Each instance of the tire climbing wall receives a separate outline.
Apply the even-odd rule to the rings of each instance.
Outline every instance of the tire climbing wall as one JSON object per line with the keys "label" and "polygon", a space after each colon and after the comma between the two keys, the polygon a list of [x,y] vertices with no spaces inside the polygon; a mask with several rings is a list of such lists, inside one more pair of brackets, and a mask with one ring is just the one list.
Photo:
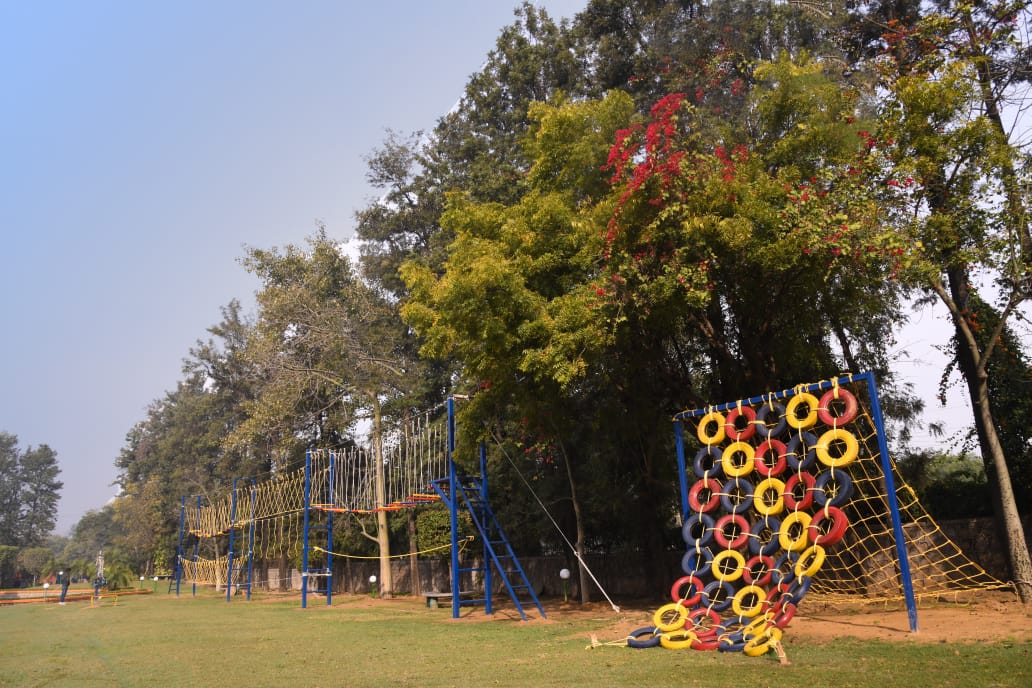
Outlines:
{"label": "tire climbing wall", "polygon": [[681,484],[682,535],[686,546],[679,575],[672,580],[669,603],[656,610],[652,625],[633,631],[627,642],[632,647],[734,651],[756,656],[776,645],[807,594],[820,595],[823,601],[906,601],[913,631],[917,630],[916,599],[968,591],[1011,587],[995,579],[970,560],[939,529],[898,474],[888,454],[873,376],[864,373],[678,414],[675,423]]}

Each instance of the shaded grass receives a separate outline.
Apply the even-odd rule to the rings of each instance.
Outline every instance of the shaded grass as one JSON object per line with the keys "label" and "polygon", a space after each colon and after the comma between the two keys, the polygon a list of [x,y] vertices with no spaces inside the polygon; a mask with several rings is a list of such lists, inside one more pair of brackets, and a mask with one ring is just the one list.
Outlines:
{"label": "shaded grass", "polygon": [[0,686],[216,686],[240,683],[250,686],[571,686],[584,684],[606,686],[654,685],[717,688],[805,685],[809,687],[976,686],[982,688],[1032,685],[1032,642],[931,644],[836,640],[821,644],[785,637],[791,666],[780,666],[772,653],[756,659],[728,653],[631,649],[614,645],[587,649],[592,633],[604,641],[612,640],[611,617],[524,623],[503,618],[481,621],[482,609],[463,611],[464,619],[451,620],[450,609],[430,610],[413,601],[369,605],[367,598],[336,597],[332,608],[316,605],[302,611],[296,600],[226,603],[222,597],[175,598],[163,595],[126,598],[94,608],[84,604],[0,607]]}

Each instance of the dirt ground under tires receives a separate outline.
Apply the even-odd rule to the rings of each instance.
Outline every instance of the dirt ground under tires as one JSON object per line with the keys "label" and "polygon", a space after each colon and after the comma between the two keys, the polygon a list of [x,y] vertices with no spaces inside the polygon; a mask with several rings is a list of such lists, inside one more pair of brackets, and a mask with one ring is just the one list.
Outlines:
{"label": "dirt ground under tires", "polygon": [[[1024,606],[1013,592],[988,591],[949,599],[919,601],[917,613],[918,632],[911,632],[908,612],[902,603],[848,605],[823,603],[816,596],[804,600],[785,632],[800,639],[827,642],[840,638],[874,639],[895,642],[938,643],[1007,642],[1032,642],[1032,605]],[[652,615],[662,603],[637,602],[623,603],[618,612],[605,602],[579,603],[548,599],[542,601],[548,618],[542,620],[534,609],[528,610],[528,623],[555,623],[569,620],[597,622],[597,629],[584,638],[588,644],[593,638],[602,643],[616,642],[642,626],[651,625]],[[463,608],[459,619],[448,619],[457,623],[497,620],[507,618],[517,621],[521,618],[508,600],[499,599],[493,615],[485,615],[482,608]]]}
{"label": "dirt ground under tires", "polygon": [[[1001,642],[1005,641],[1032,642],[1032,605],[1024,606],[1014,593],[992,591],[969,595],[957,599],[920,601],[917,610],[917,632],[911,632],[909,614],[902,603],[857,605],[825,604],[816,598],[804,599],[785,633],[802,639],[825,642],[838,638],[851,638],[927,643]],[[549,621],[559,621],[565,618],[594,619],[601,622],[596,637],[601,643],[616,640],[645,625],[650,625],[653,612],[659,605],[634,604],[621,607],[619,614],[613,611],[608,603],[592,603],[587,605],[560,603],[545,606]],[[515,613],[504,607],[500,613]]]}

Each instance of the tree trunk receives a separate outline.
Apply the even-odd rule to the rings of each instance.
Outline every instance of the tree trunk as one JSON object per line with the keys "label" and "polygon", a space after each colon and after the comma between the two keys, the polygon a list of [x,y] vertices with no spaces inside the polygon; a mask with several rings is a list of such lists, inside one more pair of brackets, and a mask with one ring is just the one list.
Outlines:
{"label": "tree trunk", "polygon": [[584,546],[586,535],[582,517],[581,506],[577,494],[576,483],[574,479],[571,462],[564,443],[560,441],[559,445],[562,452],[569,486],[571,502],[574,514],[576,535],[575,548],[578,561],[579,585],[581,602],[585,604],[590,602],[590,592],[589,575],[584,563]]}
{"label": "tree trunk", "polygon": [[1032,604],[1032,563],[1015,499],[1007,464],[997,433],[989,402],[988,377],[985,367],[986,354],[980,350],[965,314],[970,312],[969,286],[966,270],[961,267],[951,267],[947,272],[950,291],[949,296],[940,288],[939,293],[950,310],[958,337],[958,363],[967,385],[984,462],[988,474],[993,478],[994,510],[1004,538],[1010,561],[1012,578],[1021,599],[1026,605]]}
{"label": "tree trunk", "polygon": [[380,571],[378,588],[380,596],[387,599],[391,598],[393,594],[393,583],[391,573],[389,531],[387,512],[384,508],[387,504],[386,493],[385,474],[382,450],[382,425],[381,408],[377,397],[374,393],[370,395],[373,409],[373,444],[375,467],[375,484],[377,507],[377,539],[379,554]]}

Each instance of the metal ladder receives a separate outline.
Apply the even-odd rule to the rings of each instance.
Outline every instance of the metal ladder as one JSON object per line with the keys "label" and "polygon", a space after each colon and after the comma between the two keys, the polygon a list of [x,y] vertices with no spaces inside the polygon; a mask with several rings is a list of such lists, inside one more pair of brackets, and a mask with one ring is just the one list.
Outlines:
{"label": "metal ladder", "polygon": [[[501,526],[483,495],[483,484],[479,478],[471,476],[456,476],[455,483],[457,489],[456,508],[468,510],[484,544],[485,564],[479,567],[464,567],[455,572],[456,577],[465,572],[483,572],[485,579],[485,597],[481,599],[463,599],[458,602],[465,605],[485,604],[491,614],[490,566],[492,562],[522,619],[527,620],[523,604],[531,601],[543,618],[547,617]],[[448,477],[431,482],[432,486],[449,508],[453,508]],[[521,602],[521,593],[525,599]]]}

